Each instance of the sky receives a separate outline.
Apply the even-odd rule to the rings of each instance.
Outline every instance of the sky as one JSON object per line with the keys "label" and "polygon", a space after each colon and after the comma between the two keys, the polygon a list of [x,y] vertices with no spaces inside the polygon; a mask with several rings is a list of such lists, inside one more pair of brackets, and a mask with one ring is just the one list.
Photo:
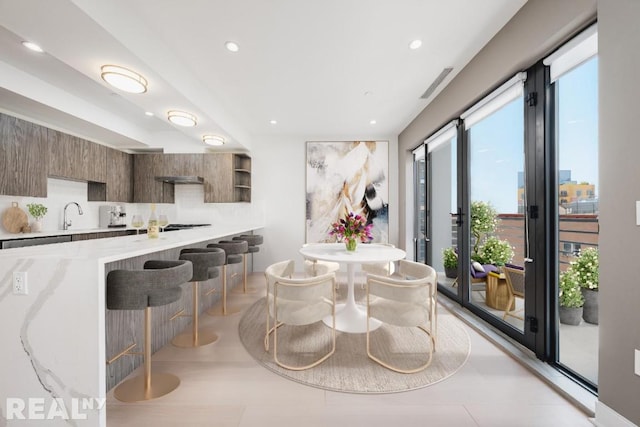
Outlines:
{"label": "sky", "polygon": [[[517,213],[518,172],[523,170],[524,159],[523,148],[524,132],[522,98],[513,101],[472,127],[470,131],[470,141],[471,201],[480,200],[489,201],[501,213]],[[560,170],[571,170],[572,181],[593,183],[598,196],[598,130],[597,57],[590,60],[564,75],[556,83],[558,94],[558,164]]]}

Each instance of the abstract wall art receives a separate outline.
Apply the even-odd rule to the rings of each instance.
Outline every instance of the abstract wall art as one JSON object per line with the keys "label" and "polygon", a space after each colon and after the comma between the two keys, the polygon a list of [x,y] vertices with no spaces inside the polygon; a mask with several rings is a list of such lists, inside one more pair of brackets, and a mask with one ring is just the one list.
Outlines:
{"label": "abstract wall art", "polygon": [[389,226],[388,212],[389,189],[388,184],[388,141],[350,141],[346,142],[307,142],[306,149],[306,243],[333,242],[336,237],[328,235],[332,224],[350,212],[354,212],[367,217],[367,223],[373,223],[373,242],[387,243]]}

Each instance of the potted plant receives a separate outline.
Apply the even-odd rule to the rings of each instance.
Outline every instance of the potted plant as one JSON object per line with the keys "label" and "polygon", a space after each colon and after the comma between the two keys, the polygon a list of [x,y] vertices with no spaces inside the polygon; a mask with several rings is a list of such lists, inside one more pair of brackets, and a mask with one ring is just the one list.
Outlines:
{"label": "potted plant", "polygon": [[444,268],[445,270],[445,276],[448,278],[456,278],[457,276],[458,256],[453,247],[449,247],[442,250]]}
{"label": "potted plant", "polygon": [[492,264],[499,267],[504,266],[505,264],[510,262],[513,257],[514,253],[513,249],[507,240],[501,240],[494,236],[491,236],[486,239],[483,245],[479,247],[478,251],[472,258],[482,264]]}
{"label": "potted plant", "polygon": [[576,273],[570,268],[560,275],[559,288],[559,317],[561,323],[571,325],[579,325],[583,315],[583,310],[584,300],[581,292]]}
{"label": "potted plant", "polygon": [[474,201],[471,203],[470,214],[470,231],[473,238],[473,254],[477,254],[486,236],[495,231],[498,223],[497,212],[489,202],[479,201]]}
{"label": "potted plant", "polygon": [[44,216],[47,212],[47,207],[41,204],[36,203],[32,203],[26,205],[30,214],[34,219],[34,221],[31,226],[31,232],[38,232],[42,230],[42,225],[41,221]]}
{"label": "potted plant", "polygon": [[581,251],[575,260],[571,262],[570,269],[575,273],[577,282],[581,289],[582,295],[584,299],[584,304],[583,319],[587,322],[593,324],[598,324],[598,299],[599,277],[599,256],[598,249],[594,247],[590,247]]}

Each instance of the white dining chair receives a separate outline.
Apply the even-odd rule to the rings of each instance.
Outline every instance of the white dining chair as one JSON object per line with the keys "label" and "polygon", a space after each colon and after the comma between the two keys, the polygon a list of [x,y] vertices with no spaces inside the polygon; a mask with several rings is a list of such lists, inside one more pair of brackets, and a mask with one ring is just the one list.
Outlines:
{"label": "white dining chair", "polygon": [[[273,332],[273,350],[275,363],[284,368],[292,370],[304,370],[318,365],[332,355],[335,351],[336,342],[335,321],[335,272],[330,272],[316,276],[301,278],[291,278],[295,268],[294,261],[288,260],[270,265],[265,271],[267,286],[267,294],[266,298],[267,314],[265,341],[265,350],[269,351],[270,336]],[[328,316],[332,316],[331,341],[331,350],[327,353],[312,363],[301,366],[294,366],[282,363],[278,357],[278,329],[284,325],[298,326],[309,325],[321,321]],[[269,320],[273,318],[273,327]]]}
{"label": "white dining chair", "polygon": [[[383,366],[391,370],[402,373],[414,373],[426,369],[431,363],[437,340],[437,273],[433,268],[427,265],[406,260],[399,260],[397,276],[367,275],[367,326],[366,345],[368,357]],[[426,363],[414,369],[403,369],[382,360],[373,354],[371,346],[369,323],[372,317],[384,323],[402,327],[417,327],[429,336],[429,348]]]}
{"label": "white dining chair", "polygon": [[[313,277],[325,274],[331,272],[337,272],[340,268],[340,264],[336,262],[316,260],[316,259],[305,258],[304,263],[304,271],[307,276],[311,276]],[[309,245],[313,245],[313,243],[307,243],[302,245],[307,248]],[[336,279],[336,289],[340,288],[339,287],[339,283]]]}

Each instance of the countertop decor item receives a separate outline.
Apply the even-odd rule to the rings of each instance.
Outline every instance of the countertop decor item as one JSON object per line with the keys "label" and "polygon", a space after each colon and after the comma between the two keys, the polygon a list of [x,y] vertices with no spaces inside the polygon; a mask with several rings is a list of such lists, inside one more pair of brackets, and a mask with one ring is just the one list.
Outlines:
{"label": "countertop decor item", "polygon": [[28,226],[28,220],[27,215],[19,206],[17,202],[12,202],[12,206],[3,212],[2,223],[3,227],[10,233],[20,233],[24,228]]}
{"label": "countertop decor item", "polygon": [[34,222],[31,225],[31,232],[38,232],[42,231],[42,225],[41,221],[44,216],[47,212],[47,207],[42,204],[34,203],[26,204],[30,215],[34,218]]}

